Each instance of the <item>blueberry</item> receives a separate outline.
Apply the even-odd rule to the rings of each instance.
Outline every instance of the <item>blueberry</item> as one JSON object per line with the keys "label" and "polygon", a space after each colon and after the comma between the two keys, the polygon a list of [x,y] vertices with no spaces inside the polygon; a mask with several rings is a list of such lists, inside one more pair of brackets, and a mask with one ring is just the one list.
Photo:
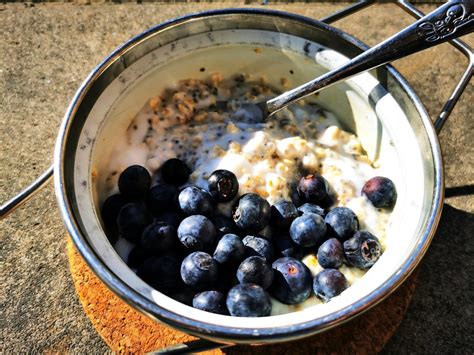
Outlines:
{"label": "blueberry", "polygon": [[270,293],[281,302],[285,304],[297,304],[306,300],[311,295],[311,284],[312,280],[311,273],[307,266],[297,259],[289,257],[282,257],[273,262],[272,267],[274,270],[274,281],[270,289]]}
{"label": "blueberry", "polygon": [[231,118],[233,121],[240,122],[247,124],[254,124],[263,123],[264,119],[262,110],[257,104],[248,102],[246,103],[242,103],[232,114]]}
{"label": "blueberry", "polygon": [[278,228],[284,229],[288,229],[292,221],[298,216],[298,212],[295,206],[292,202],[284,200],[280,200],[271,206],[271,215],[270,224]]}
{"label": "blueberry", "polygon": [[289,184],[289,195],[291,200],[295,206],[301,206],[303,203],[299,195],[298,190],[297,188],[298,184],[294,182],[293,182]]}
{"label": "blueberry", "polygon": [[352,237],[359,228],[359,222],[357,217],[355,213],[350,209],[346,207],[335,207],[329,211],[325,218],[325,222],[328,230],[329,235],[334,236],[342,242]]}
{"label": "blueberry", "polygon": [[323,176],[319,175],[313,175],[311,174],[304,177],[299,181],[297,189],[299,195],[302,201],[317,204],[323,201],[327,198],[328,194],[329,186],[327,180]]}
{"label": "blueberry", "polygon": [[176,228],[171,225],[168,225],[162,222],[155,222],[150,225],[146,227],[141,236],[140,241],[140,246],[151,254],[161,254],[172,249],[177,241],[177,235]]}
{"label": "blueberry", "polygon": [[180,285],[179,289],[168,292],[167,295],[177,301],[180,302],[189,306],[193,306],[193,300],[194,296],[196,293],[195,289],[191,287],[186,285],[184,283]]}
{"label": "blueberry", "polygon": [[117,241],[118,237],[117,217],[121,209],[127,202],[124,197],[120,194],[116,194],[107,198],[103,203],[101,207],[101,215],[104,225],[107,237],[112,245]]}
{"label": "blueberry", "polygon": [[227,295],[226,304],[229,311],[232,316],[243,317],[262,317],[270,315],[272,307],[270,297],[262,287],[252,284],[239,284],[232,288]]}
{"label": "blueberry", "polygon": [[239,266],[236,273],[238,281],[242,284],[256,284],[261,286],[262,288],[267,289],[272,284],[274,276],[273,270],[269,264],[266,259],[259,256],[252,256],[245,259]]}
{"label": "blueberry", "polygon": [[281,232],[281,231],[268,225],[258,233],[258,236],[265,239],[272,242],[273,234],[277,232]]}
{"label": "blueberry", "polygon": [[174,292],[182,286],[180,275],[180,265],[178,260],[171,256],[165,255],[166,256],[153,257],[149,258],[141,265],[137,268],[137,276],[154,288],[164,293]]}
{"label": "blueberry", "polygon": [[142,166],[138,165],[132,165],[125,169],[120,175],[118,181],[118,187],[120,192],[123,196],[129,200],[134,200],[139,199],[145,196],[149,189],[151,184],[151,177],[147,169]]}
{"label": "blueberry", "polygon": [[397,194],[396,189],[394,183],[390,179],[385,177],[378,176],[368,180],[364,185],[362,189],[362,194],[367,196],[367,197],[376,208],[389,208],[393,207],[395,203],[397,198]]}
{"label": "blueberry", "polygon": [[304,214],[293,221],[290,227],[290,235],[294,242],[299,245],[303,247],[307,247],[318,246],[324,241],[326,232],[326,225],[322,217],[316,214],[311,213],[309,214]]}
{"label": "blueberry", "polygon": [[185,163],[181,159],[173,158],[168,160],[162,165],[161,170],[162,176],[164,181],[169,184],[176,186],[180,186],[187,182],[191,171]]}
{"label": "blueberry", "polygon": [[196,294],[193,299],[192,303],[193,307],[201,310],[218,314],[226,315],[230,314],[229,313],[226,306],[226,297],[222,292],[211,290],[213,291],[206,291]]}
{"label": "blueberry", "polygon": [[302,205],[297,209],[300,215],[304,214],[311,213],[317,214],[324,218],[325,216],[325,214],[324,209],[317,205],[316,205],[309,203],[305,203]]}
{"label": "blueberry", "polygon": [[150,257],[150,254],[145,250],[139,246],[135,246],[130,252],[127,258],[127,265],[131,268],[136,269],[140,267],[145,261],[147,259]]}
{"label": "blueberry", "polygon": [[301,259],[304,255],[304,249],[295,243],[288,234],[278,234],[274,236],[273,241],[276,248],[282,256],[291,257],[298,259]]}
{"label": "blueberry", "polygon": [[242,240],[245,247],[247,257],[248,256],[260,256],[266,258],[268,262],[272,262],[274,254],[274,249],[272,243],[264,238],[257,236],[247,236]]}
{"label": "blueberry", "polygon": [[136,244],[139,242],[141,235],[146,227],[152,222],[151,217],[145,206],[139,203],[129,203],[122,207],[117,218],[117,222],[120,235],[129,241]]}
{"label": "blueberry", "polygon": [[249,193],[240,197],[240,198],[234,210],[233,219],[238,227],[248,232],[257,232],[263,229],[269,222],[271,215],[271,211],[270,204],[264,199],[258,195],[253,193]]}
{"label": "blueberry", "polygon": [[185,217],[181,214],[177,212],[166,212],[156,215],[154,219],[155,221],[156,222],[160,222],[173,226],[176,230],[179,226],[179,225],[184,218]]}
{"label": "blueberry", "polygon": [[177,231],[178,237],[181,242],[187,249],[194,250],[209,250],[214,244],[216,235],[216,231],[214,226],[210,220],[204,216],[200,215],[193,215],[195,216],[190,216],[184,219],[180,224]]}
{"label": "blueberry", "polygon": [[239,264],[225,264],[225,266],[219,268],[218,280],[214,286],[214,289],[222,292],[226,294],[231,288],[239,283],[236,277],[237,268]]}
{"label": "blueberry", "polygon": [[319,248],[317,254],[317,260],[321,267],[326,268],[330,268],[337,269],[343,264],[344,260],[344,253],[342,245],[340,241],[336,238],[332,238],[325,241]]}
{"label": "blueberry", "polygon": [[237,235],[233,234],[225,234],[219,241],[216,248],[214,253],[213,258],[221,264],[229,264],[240,263],[244,259],[245,255],[245,247],[241,239]]}
{"label": "blueberry", "polygon": [[367,231],[357,231],[352,238],[344,242],[343,246],[345,255],[348,262],[355,267],[362,269],[368,269],[373,266],[382,254],[382,249],[379,241],[377,237]]}
{"label": "blueberry", "polygon": [[232,218],[227,217],[223,215],[216,215],[211,218],[211,220],[215,227],[217,232],[218,236],[221,237],[226,234],[234,234],[237,232],[237,228]]}
{"label": "blueberry", "polygon": [[230,171],[226,170],[217,170],[212,173],[208,179],[208,189],[209,193],[215,201],[220,202],[226,202],[230,201],[237,195],[239,188],[239,184],[235,174]]}
{"label": "blueberry", "polygon": [[324,269],[316,275],[313,281],[313,289],[316,296],[321,299],[325,302],[327,302],[332,298],[338,295],[348,288],[349,285],[347,280],[343,274],[339,271],[335,269]]}
{"label": "blueberry", "polygon": [[193,215],[197,214],[206,215],[210,215],[214,208],[214,205],[211,197],[206,191],[195,186],[188,186],[182,190],[179,194],[178,198],[178,202],[179,206],[184,213],[188,215]]}
{"label": "blueberry", "polygon": [[218,264],[209,254],[197,251],[190,254],[183,260],[180,271],[182,280],[189,286],[199,289],[204,289],[212,287],[216,283],[218,274]]}
{"label": "blueberry", "polygon": [[147,205],[152,214],[157,215],[160,213],[174,210],[176,209],[175,204],[176,198],[178,191],[176,187],[172,185],[163,183],[159,183],[159,184],[151,188],[148,194],[147,199]]}

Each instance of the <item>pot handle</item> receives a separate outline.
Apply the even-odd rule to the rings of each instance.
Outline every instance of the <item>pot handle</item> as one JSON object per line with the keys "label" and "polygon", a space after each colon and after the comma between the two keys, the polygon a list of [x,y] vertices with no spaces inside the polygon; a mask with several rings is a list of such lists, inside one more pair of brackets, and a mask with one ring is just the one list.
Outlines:
{"label": "pot handle", "polygon": [[[458,39],[453,39],[448,42],[463,54],[467,58],[469,62],[467,67],[454,89],[435,120],[434,125],[436,132],[439,133],[471,79],[474,72],[474,51],[469,45]],[[424,23],[425,29],[430,32],[434,41],[440,36],[448,35],[456,31],[456,26],[462,21],[463,24],[471,23],[474,19],[472,13],[466,10],[465,6],[472,8],[471,0],[464,0],[458,1],[450,0],[443,6],[447,9],[445,19],[432,23]],[[329,23],[335,22],[377,2],[376,0],[363,0],[350,6],[321,19],[322,22]],[[407,0],[399,0],[394,3],[414,18],[419,19],[426,16]],[[460,14],[461,18],[457,18]]]}
{"label": "pot handle", "polygon": [[25,202],[30,198],[37,192],[49,181],[53,174],[53,165],[51,165],[45,172],[32,183],[22,191],[18,194],[2,205],[0,207],[0,220],[6,217],[10,213]]}

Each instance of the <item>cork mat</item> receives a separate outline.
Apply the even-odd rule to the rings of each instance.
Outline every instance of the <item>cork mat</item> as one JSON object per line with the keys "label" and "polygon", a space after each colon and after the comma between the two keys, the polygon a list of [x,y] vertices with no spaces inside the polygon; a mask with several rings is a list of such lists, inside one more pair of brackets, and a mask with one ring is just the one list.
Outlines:
{"label": "cork mat", "polygon": [[[191,336],[157,323],[131,308],[116,296],[97,278],[74,248],[72,241],[68,238],[67,249],[70,267],[76,290],[85,311],[97,331],[113,352],[122,353],[145,353],[165,347],[198,339]],[[316,353],[321,354],[350,353],[371,354],[379,352],[395,332],[401,322],[408,307],[415,289],[416,272],[389,297],[380,304],[353,320],[343,325],[323,333],[302,340],[272,345],[252,346],[254,347],[240,345],[219,350],[205,352],[205,354],[258,354],[279,354],[284,353],[299,354]]]}

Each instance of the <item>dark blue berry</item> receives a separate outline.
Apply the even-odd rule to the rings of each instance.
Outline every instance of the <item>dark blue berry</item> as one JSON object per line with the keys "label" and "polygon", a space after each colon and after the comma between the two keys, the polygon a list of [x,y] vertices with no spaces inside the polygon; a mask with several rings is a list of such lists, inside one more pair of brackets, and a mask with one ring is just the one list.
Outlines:
{"label": "dark blue berry", "polygon": [[157,215],[163,212],[168,212],[176,209],[176,198],[178,191],[176,187],[172,185],[163,183],[159,183],[159,184],[151,188],[148,193],[147,200],[147,205],[152,214]]}
{"label": "dark blue berry", "polygon": [[349,285],[347,280],[343,274],[339,271],[335,269],[325,269],[318,273],[315,277],[313,281],[313,289],[316,296],[321,299],[325,302],[328,302],[332,298],[338,295],[348,288]]}
{"label": "dark blue berry", "polygon": [[233,214],[233,219],[238,227],[248,232],[257,232],[263,229],[269,222],[271,215],[271,211],[270,204],[264,199],[258,195],[253,193],[249,193],[240,197]]}
{"label": "dark blue berry", "polygon": [[215,227],[219,238],[226,234],[234,234],[237,232],[237,228],[232,218],[227,217],[223,215],[216,215],[210,218]]}
{"label": "dark blue berry", "polygon": [[135,246],[130,252],[127,258],[127,265],[131,268],[136,269],[140,267],[145,261],[147,259],[150,257],[150,253],[149,253],[145,250],[139,246]]}
{"label": "dark blue berry", "polygon": [[147,169],[142,166],[138,165],[132,165],[125,169],[120,175],[118,181],[118,187],[120,192],[123,196],[129,200],[135,200],[144,197],[150,188],[151,182],[151,177]]}
{"label": "dark blue berry", "polygon": [[218,314],[226,315],[230,314],[229,313],[226,306],[226,297],[222,292],[211,290],[213,291],[206,291],[196,294],[193,299],[192,303],[193,307],[201,310]]}
{"label": "dark blue berry", "polygon": [[344,260],[344,253],[342,245],[340,241],[336,238],[332,238],[325,241],[319,248],[317,254],[317,259],[319,264],[324,268],[330,268],[337,269],[343,264]]}
{"label": "dark blue berry", "polygon": [[280,230],[272,227],[269,225],[268,224],[265,228],[258,233],[258,236],[263,238],[269,241],[272,241],[273,239],[273,235],[276,233],[284,232],[284,230]]}
{"label": "dark blue berry", "polygon": [[187,305],[189,306],[193,306],[193,300],[195,293],[196,295],[196,290],[193,288],[182,283],[179,288],[179,289],[168,292],[167,295],[177,301]]}
{"label": "dark blue berry", "polygon": [[221,264],[231,264],[240,263],[244,259],[245,255],[245,247],[241,239],[237,235],[233,234],[225,234],[219,241],[212,257]]}
{"label": "dark blue berry", "polygon": [[279,251],[282,256],[291,257],[298,259],[301,259],[304,255],[304,249],[295,243],[288,234],[284,233],[285,234],[278,234],[273,237],[274,247]]}
{"label": "dark blue berry", "polygon": [[271,206],[271,217],[270,224],[278,228],[284,229],[288,229],[292,221],[298,216],[298,212],[295,206],[292,202],[284,200],[280,200]]}
{"label": "dark blue berry", "polygon": [[137,276],[154,288],[164,293],[174,292],[182,286],[182,282],[180,276],[180,262],[173,257],[165,255],[166,256],[153,257],[149,258],[137,268]]}
{"label": "dark blue berry", "polygon": [[329,187],[327,180],[323,176],[319,175],[312,175],[312,174],[304,177],[299,181],[297,189],[300,197],[302,201],[311,203],[318,204],[326,199],[328,195]]}
{"label": "dark blue berry", "polygon": [[298,185],[298,184],[294,182],[289,184],[289,192],[290,198],[294,205],[296,206],[300,206],[304,203],[299,195],[297,187]]}
{"label": "dark blue berry", "polygon": [[232,288],[227,295],[226,304],[229,311],[232,316],[243,317],[262,317],[270,315],[272,307],[270,297],[262,287],[254,284],[239,284]]}
{"label": "dark blue berry", "polygon": [[272,243],[264,238],[257,236],[247,236],[242,240],[245,247],[247,256],[260,256],[266,258],[267,261],[270,262],[273,260],[274,253],[274,249]]}
{"label": "dark blue berry", "polygon": [[226,170],[217,170],[212,173],[208,179],[208,189],[209,193],[213,198],[217,202],[226,202],[230,201],[237,195],[239,188],[239,184],[235,174],[230,171]]}
{"label": "dark blue berry", "polygon": [[385,177],[379,176],[372,178],[365,183],[362,189],[362,194],[366,195],[373,205],[378,208],[389,208],[393,207],[396,201],[397,195],[396,189],[394,183],[390,179]]}
{"label": "dark blue berry", "polygon": [[239,283],[236,277],[236,271],[239,264],[226,264],[219,268],[218,279],[214,287],[214,289],[222,292],[226,294],[231,288]]}
{"label": "dark blue berry", "polygon": [[171,225],[168,225],[162,222],[155,222],[150,225],[146,227],[141,236],[140,242],[140,246],[151,254],[161,254],[172,249],[174,247],[177,240],[177,235],[176,228]]}
{"label": "dark blue berry", "polygon": [[139,242],[141,235],[146,227],[153,221],[150,215],[145,206],[139,203],[129,203],[122,207],[119,213],[117,220],[118,227],[120,235],[129,241],[136,244]]}
{"label": "dark blue berry", "polygon": [[259,256],[252,256],[245,259],[239,266],[236,273],[238,281],[242,284],[256,284],[261,286],[262,288],[267,289],[273,283],[274,273],[272,268],[269,264],[266,259]]}
{"label": "dark blue berry", "polygon": [[162,177],[165,182],[172,185],[177,186],[182,185],[187,182],[191,171],[185,163],[181,159],[173,158],[168,160],[162,165],[161,170]]}
{"label": "dark blue berry", "polygon": [[379,241],[377,237],[367,231],[357,231],[350,240],[345,241],[343,245],[344,253],[348,262],[353,266],[363,269],[368,269],[373,266],[382,254],[382,249]]}
{"label": "dark blue berry", "polygon": [[156,221],[154,222],[161,222],[174,227],[177,229],[182,220],[186,217],[181,214],[182,213],[176,212],[164,212],[155,216],[154,220]]}
{"label": "dark blue berry", "polygon": [[180,224],[177,231],[178,237],[181,242],[187,249],[194,250],[210,250],[215,243],[216,233],[215,227],[209,219],[201,215],[193,215],[195,216],[190,216],[184,219]]}
{"label": "dark blue berry", "polygon": [[289,304],[297,304],[306,300],[311,294],[312,279],[310,270],[300,261],[294,258],[288,257],[282,257],[273,262],[272,267],[274,270],[274,280],[270,290],[271,294],[282,303]]}
{"label": "dark blue berry", "polygon": [[357,217],[355,213],[350,209],[346,207],[335,207],[329,211],[325,218],[325,222],[328,230],[329,235],[337,238],[342,242],[352,237],[359,228],[359,222]]}
{"label": "dark blue berry", "polygon": [[308,214],[304,214],[293,221],[290,227],[290,235],[294,242],[299,245],[303,247],[307,247],[318,246],[325,240],[326,229],[326,225],[323,218],[316,214],[310,213]]}
{"label": "dark blue berry", "polygon": [[237,122],[241,122],[247,124],[255,124],[262,123],[264,120],[262,108],[260,108],[257,104],[249,102],[241,104],[232,114],[231,119]]}
{"label": "dark blue berry", "polygon": [[182,190],[179,194],[178,199],[178,203],[181,210],[187,215],[193,215],[197,214],[206,215],[210,215],[214,209],[214,204],[210,195],[204,190],[198,187],[194,186],[188,186]]}
{"label": "dark blue berry", "polygon": [[124,197],[120,194],[116,194],[107,198],[103,203],[101,207],[101,215],[104,225],[107,237],[112,245],[117,241],[118,237],[117,217],[121,209],[127,202]]}
{"label": "dark blue berry", "polygon": [[217,280],[218,274],[218,264],[209,254],[202,252],[193,252],[183,260],[180,271],[182,280],[189,286],[199,289],[208,289],[214,286]]}
{"label": "dark blue berry", "polygon": [[304,203],[304,204],[297,208],[300,215],[304,214],[311,213],[317,214],[324,218],[325,216],[325,214],[324,209],[317,205],[316,205],[309,203]]}

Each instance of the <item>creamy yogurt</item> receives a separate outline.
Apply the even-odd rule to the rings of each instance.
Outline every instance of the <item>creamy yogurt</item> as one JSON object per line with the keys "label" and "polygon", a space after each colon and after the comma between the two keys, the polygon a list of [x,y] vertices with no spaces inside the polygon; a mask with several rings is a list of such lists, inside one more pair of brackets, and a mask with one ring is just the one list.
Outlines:
{"label": "creamy yogurt", "polygon": [[[239,196],[250,191],[266,198],[271,205],[281,199],[291,200],[296,182],[307,173],[322,174],[329,182],[331,194],[335,200],[333,207],[344,206],[351,208],[359,218],[361,228],[369,231],[378,237],[384,250],[386,243],[386,227],[389,221],[389,213],[375,209],[360,192],[365,182],[378,173],[365,153],[359,140],[355,135],[341,129],[333,114],[303,100],[278,113],[268,122],[261,124],[248,124],[232,119],[232,115],[242,102],[260,102],[278,94],[261,79],[256,80],[245,74],[224,81],[221,75],[215,73],[206,82],[192,79],[179,82],[176,86],[150,99],[133,119],[126,132],[119,133],[118,144],[110,158],[106,180],[106,190],[102,194],[102,200],[117,191],[117,178],[128,165],[139,164],[145,166],[154,177],[154,182],[159,181],[159,167],[168,159],[177,157],[185,161],[193,171],[190,177],[190,183],[207,189],[207,179],[214,170],[225,169],[232,171],[239,181]],[[313,296],[302,304],[289,306],[273,300],[272,316],[299,310],[321,302]],[[365,271],[343,265],[340,270],[352,285],[364,275]],[[314,275],[322,270],[314,254],[309,254],[302,259]],[[125,261],[132,246],[121,239],[114,246]],[[233,202],[218,205],[219,212],[230,217]]]}

